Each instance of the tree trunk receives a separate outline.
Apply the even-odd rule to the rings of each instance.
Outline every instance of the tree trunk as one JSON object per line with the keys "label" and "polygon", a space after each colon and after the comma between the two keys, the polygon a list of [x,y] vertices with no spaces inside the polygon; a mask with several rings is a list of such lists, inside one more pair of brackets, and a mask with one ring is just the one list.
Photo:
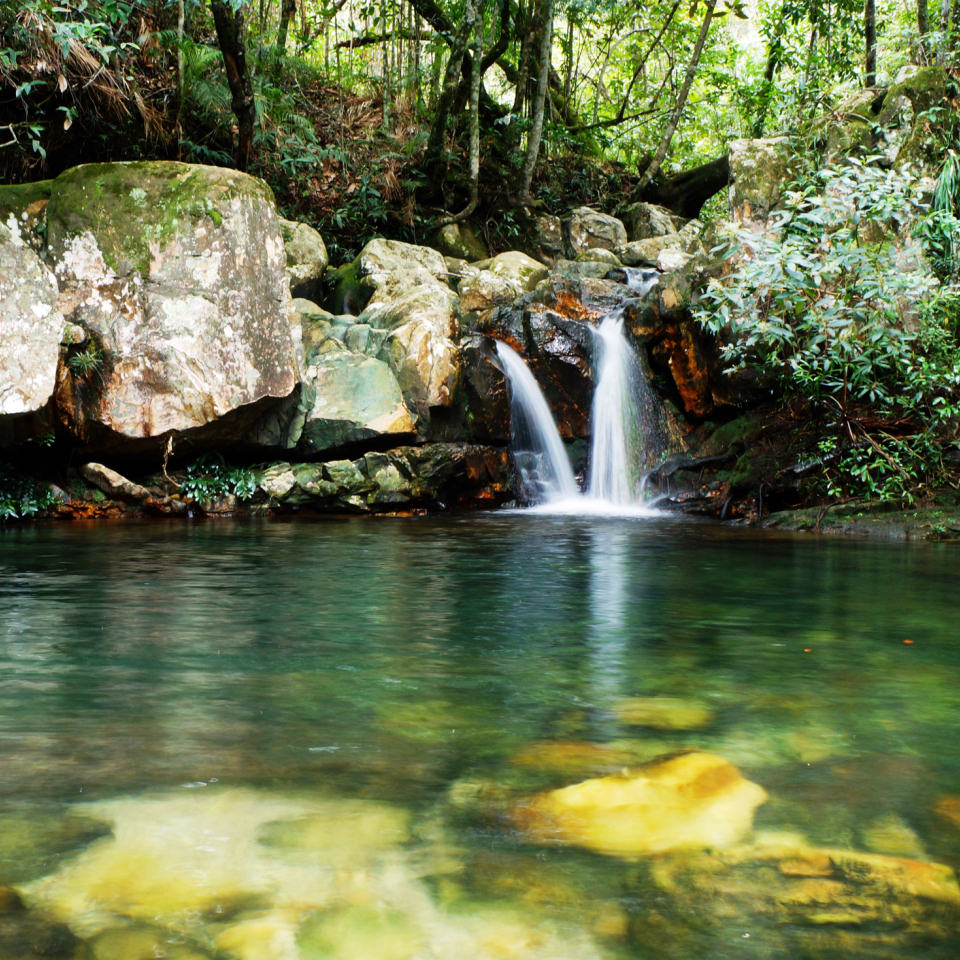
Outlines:
{"label": "tree trunk", "polygon": [[876,24],[876,11],[875,0],[865,0],[864,25],[864,30],[866,50],[865,65],[865,87],[875,87],[877,80],[877,47]]}
{"label": "tree trunk", "polygon": [[532,44],[530,35],[531,17],[532,11],[528,9],[525,11],[521,3],[518,7],[517,20],[517,31],[521,38],[521,44],[515,80],[515,96],[512,111],[513,115],[518,115],[525,109],[530,65]]}
{"label": "tree trunk", "polygon": [[917,25],[918,29],[920,50],[923,61],[926,61],[927,55],[927,36],[929,32],[929,27],[928,4],[927,0],[917,0]]}
{"label": "tree trunk", "polygon": [[288,30],[290,21],[296,11],[296,0],[282,0],[279,24],[277,38],[277,45],[281,51],[285,51],[286,47]]}
{"label": "tree trunk", "polygon": [[231,96],[231,105],[238,122],[237,169],[245,171],[249,168],[256,114],[256,110],[250,75],[246,60],[244,42],[244,23],[243,6],[234,11],[225,0],[210,0],[218,42],[220,47]]}
{"label": "tree trunk", "polygon": [[758,139],[762,137],[768,110],[773,96],[774,84],[774,79],[781,65],[783,50],[783,39],[786,26],[785,9],[781,9],[781,15],[777,22],[774,33],[769,42],[764,77],[759,100],[757,115],[755,119],[752,132],[754,138]]}
{"label": "tree trunk", "polygon": [[641,190],[649,184],[658,172],[667,153],[671,141],[681,119],[713,17],[714,10],[717,0],[707,0],[704,18],[681,88],[678,94],[677,103],[665,130],[655,155],[641,177],[639,186]]}
{"label": "tree trunk", "polygon": [[553,10],[553,0],[542,0],[542,30],[539,54],[539,67],[531,128],[529,132],[527,146],[518,194],[519,201],[526,206],[532,205],[531,187],[540,147],[550,75],[552,44]]}

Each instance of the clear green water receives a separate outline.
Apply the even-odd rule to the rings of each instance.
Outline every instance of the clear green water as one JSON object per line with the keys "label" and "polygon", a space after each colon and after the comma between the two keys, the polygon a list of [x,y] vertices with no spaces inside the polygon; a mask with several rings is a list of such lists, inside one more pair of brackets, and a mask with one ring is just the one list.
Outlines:
{"label": "clear green water", "polygon": [[[661,858],[627,859],[530,841],[508,815],[520,798],[611,771],[600,761],[551,761],[550,744],[611,744],[640,761],[689,747],[719,754],[770,794],[755,816],[756,831],[788,831],[811,844],[960,866],[960,739],[958,725],[957,553],[953,545],[891,545],[769,537],[669,519],[562,518],[491,515],[451,519],[180,525],[29,526],[0,532],[0,883],[14,884],[32,906],[66,922],[106,959],[110,930],[159,929],[177,956],[406,958],[411,957],[954,957],[960,954],[956,903],[919,897],[917,909],[892,917],[874,905],[858,918],[799,914],[712,880],[671,891],[654,875]],[[130,880],[85,860],[124,838],[141,877],[165,856],[167,829],[191,852],[220,829],[205,863],[225,901],[151,905],[149,890],[124,901]],[[682,698],[707,707],[713,718],[695,730],[667,730],[622,724],[613,707],[632,696]],[[333,835],[287,843],[265,867],[260,848],[276,851],[263,825],[302,817],[329,818]],[[160,889],[201,869],[182,859],[158,870]],[[75,828],[77,813],[112,825],[117,841]],[[244,819],[253,854],[234,857],[233,817]],[[5,938],[0,917],[0,957],[36,955]],[[267,947],[255,924],[270,921],[280,931]]]}

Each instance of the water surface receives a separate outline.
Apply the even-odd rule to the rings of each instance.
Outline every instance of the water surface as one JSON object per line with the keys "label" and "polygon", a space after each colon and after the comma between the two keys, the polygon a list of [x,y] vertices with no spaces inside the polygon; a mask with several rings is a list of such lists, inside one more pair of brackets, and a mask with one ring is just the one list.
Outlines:
{"label": "water surface", "polygon": [[[956,734],[960,655],[956,629],[957,563],[951,545],[893,545],[771,536],[670,519],[512,514],[435,519],[241,523],[25,526],[0,531],[0,883],[14,884],[31,904],[67,923],[104,958],[116,933],[162,936],[177,956],[272,957],[600,957],[954,957],[960,949],[953,901],[928,897],[895,916],[871,901],[857,916],[755,902],[755,894],[723,886],[696,861],[618,857],[534,842],[517,828],[509,810],[531,793],[611,772],[588,755],[591,744],[643,761],[691,748],[723,756],[770,795],[756,813],[756,831],[790,835],[809,845],[956,866],[960,860],[960,739]],[[710,720],[681,731],[625,724],[617,706],[629,698],[669,698],[707,707]],[[804,890],[812,902],[845,896],[812,876]],[[782,862],[757,868],[737,884],[765,884],[763,870],[789,876]],[[672,894],[662,871],[683,874]]]}

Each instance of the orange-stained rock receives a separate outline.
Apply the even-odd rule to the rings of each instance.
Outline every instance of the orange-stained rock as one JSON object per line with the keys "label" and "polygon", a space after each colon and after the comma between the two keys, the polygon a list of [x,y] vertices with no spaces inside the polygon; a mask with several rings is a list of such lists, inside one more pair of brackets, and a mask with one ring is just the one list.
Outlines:
{"label": "orange-stained rock", "polygon": [[768,796],[760,786],[744,779],[736,768],[721,757],[695,751],[619,775],[588,780],[567,787],[537,795],[514,810],[515,821],[537,841],[579,845],[605,854],[634,857],[674,850],[729,846],[743,839],[751,828],[754,810]]}

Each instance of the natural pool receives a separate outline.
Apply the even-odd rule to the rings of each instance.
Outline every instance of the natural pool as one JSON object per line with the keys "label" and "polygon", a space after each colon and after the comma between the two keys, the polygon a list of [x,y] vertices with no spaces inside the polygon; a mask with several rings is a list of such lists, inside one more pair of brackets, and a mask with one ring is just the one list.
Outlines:
{"label": "natural pool", "polygon": [[[559,517],[501,514],[461,518],[134,525],[37,525],[0,532],[0,882],[19,891],[28,912],[0,890],[0,957],[186,958],[388,960],[547,958],[955,958],[960,952],[960,896],[951,869],[960,865],[960,644],[956,628],[958,559],[951,544],[893,545],[776,537],[668,518]],[[766,793],[746,834],[724,848],[602,853],[527,830],[523,804],[540,793],[692,750],[722,758]]]}

